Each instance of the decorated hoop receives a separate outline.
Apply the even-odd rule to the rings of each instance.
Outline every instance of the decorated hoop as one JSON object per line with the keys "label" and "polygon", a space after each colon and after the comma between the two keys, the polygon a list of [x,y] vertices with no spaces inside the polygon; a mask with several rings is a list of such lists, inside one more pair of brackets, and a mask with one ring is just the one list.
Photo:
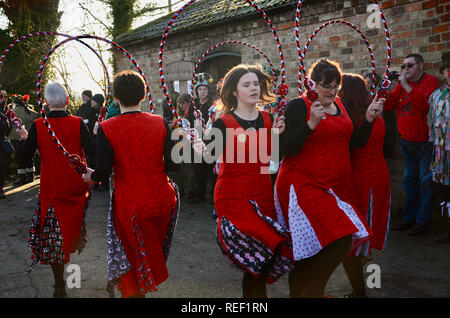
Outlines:
{"label": "decorated hoop", "polygon": [[[277,78],[275,69],[269,57],[261,50],[257,47],[251,44],[241,41],[233,40],[229,40],[231,41],[226,41],[218,43],[214,45],[204,52],[195,65],[192,78],[191,85],[191,90],[192,92],[194,88],[194,84],[195,76],[197,72],[199,66],[207,55],[211,53],[216,48],[231,44],[238,44],[249,47],[253,49],[263,56],[266,60],[267,61],[272,72],[272,76],[274,79],[274,83],[275,85],[277,81]],[[274,84],[274,92],[276,92],[277,88]],[[192,99],[194,102],[194,98],[192,95]]]}
{"label": "decorated hoop", "polygon": [[47,61],[51,54],[53,54],[57,48],[66,43],[73,40],[86,38],[95,39],[106,42],[112,45],[118,49],[128,57],[138,70],[144,80],[147,91],[149,102],[150,109],[153,113],[153,109],[150,92],[146,78],[142,70],[137,63],[133,57],[124,49],[116,43],[107,39],[91,35],[83,35],[79,36],[71,37],[65,40],[60,42],[51,49],[47,54],[41,64],[38,74],[38,78],[36,87],[36,93],[38,101],[39,108],[44,120],[45,125],[54,142],[56,143],[58,147],[68,159],[72,167],[79,173],[85,173],[87,168],[86,163],[82,161],[78,155],[70,155],[63,146],[57,138],[55,134],[51,128],[50,124],[44,111],[42,106],[41,91],[41,80],[43,73],[44,68]]}
{"label": "decorated hoop", "polygon": [[[163,59],[164,48],[168,35],[170,29],[182,11],[195,2],[197,0],[190,0],[179,9],[173,16],[168,23],[164,32],[161,39],[159,56],[158,59],[158,63],[160,75],[161,85],[163,93],[166,98],[168,104],[174,116],[179,120],[179,116],[175,109],[168,93],[167,85],[164,78]],[[275,40],[278,47],[281,63],[281,82],[279,86],[279,94],[283,96],[280,99],[280,109],[284,109],[286,106],[286,96],[288,91],[287,86],[285,83],[286,79],[284,59],[280,41],[275,28],[267,15],[263,10],[258,7],[254,1],[248,0],[244,0],[249,4],[255,8],[262,16],[270,27]]]}
{"label": "decorated hoop", "polygon": [[[376,73],[375,66],[375,61],[371,45],[366,37],[358,27],[351,23],[345,20],[332,20],[325,23],[320,26],[312,33],[305,46],[300,56],[299,74],[304,74],[303,75],[305,81],[308,79],[303,61],[306,53],[315,36],[324,28],[330,25],[337,24],[341,24],[348,25],[358,33],[364,41],[366,45],[369,52],[372,68],[372,81],[371,94],[374,95],[375,93],[375,83],[376,79],[375,74]],[[299,92],[301,95],[301,75],[299,77],[300,82],[299,83]]]}
{"label": "decorated hoop", "polygon": [[[381,84],[381,90],[376,95],[387,96],[387,90],[390,86],[390,82],[388,78],[390,72],[391,56],[391,44],[387,22],[381,7],[377,0],[372,1],[378,6],[385,30],[387,47],[387,58],[386,69],[383,82]],[[299,0],[297,6],[295,20],[295,36],[298,55],[300,60],[302,61],[302,54],[300,46],[299,29],[299,20],[301,11],[301,7],[303,3],[303,0]],[[298,75],[298,84],[299,94],[301,94],[302,76],[302,72],[300,69],[302,67],[300,64]],[[372,74],[373,78],[372,82],[375,83],[374,76],[374,64],[372,61]],[[372,87],[372,95],[373,93],[374,87]],[[305,84],[306,87],[306,81]]]}
{"label": "decorated hoop", "polygon": [[391,53],[392,49],[391,48],[391,42],[390,38],[388,25],[380,4],[375,0],[372,1],[378,6],[381,18],[383,22],[383,25],[386,37],[387,51],[387,57],[386,68],[385,72],[384,79],[381,84],[381,91],[380,89],[377,93],[377,95],[383,97],[387,97],[388,95],[388,90],[390,86],[391,82],[388,78],[390,73],[391,59],[392,61]]}
{"label": "decorated hoop", "polygon": [[[15,45],[26,39],[36,36],[48,35],[53,36],[62,36],[68,38],[72,38],[72,36],[56,32],[37,32],[33,33],[30,33],[21,37],[17,39],[8,46],[5,50],[0,58],[0,71],[4,60],[7,54]],[[20,127],[22,123],[20,119],[16,117],[16,115],[7,105],[6,101],[0,90],[0,106],[4,109],[6,114],[9,116],[15,127]],[[105,74],[107,78],[108,85],[107,100],[111,99],[110,86],[110,81],[108,71],[106,66],[103,60],[96,50],[94,49],[86,43],[78,39],[75,40],[82,44],[92,51],[100,60],[102,64]]]}

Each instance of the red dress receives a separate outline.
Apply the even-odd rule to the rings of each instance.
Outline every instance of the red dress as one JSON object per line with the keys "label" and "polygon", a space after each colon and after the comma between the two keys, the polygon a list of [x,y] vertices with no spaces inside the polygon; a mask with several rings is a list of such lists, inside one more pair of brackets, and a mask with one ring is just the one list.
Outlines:
{"label": "red dress", "polygon": [[390,214],[390,177],[388,167],[383,154],[383,147],[385,132],[385,122],[381,116],[374,121],[370,137],[365,147],[361,148],[354,148],[352,151],[352,166],[356,198],[355,203],[370,227],[373,233],[370,241],[365,244],[357,251],[357,255],[369,255],[371,249],[383,250],[385,246],[388,231]]}
{"label": "red dress", "polygon": [[[78,249],[80,253],[85,243],[85,230],[84,219],[89,197],[89,185],[83,181],[82,177],[69,165],[69,161],[57,147],[56,143],[52,139],[46,127],[42,118],[35,120],[37,135],[37,142],[41,160],[40,191],[38,205],[30,229],[29,245],[32,250],[32,257],[34,263],[41,262],[42,264],[63,263],[69,262],[71,253]],[[81,143],[80,128],[81,118],[72,116],[58,118],[48,118],[51,128],[62,144],[70,154],[77,154],[85,161],[84,153]]]}
{"label": "red dress", "polygon": [[163,156],[166,131],[162,117],[146,113],[129,113],[109,119],[100,124],[105,135],[110,144],[114,154],[113,166],[114,174],[114,189],[108,224],[108,266],[109,292],[120,277],[120,289],[123,297],[129,297],[135,295],[139,292],[144,293],[157,289],[154,287],[168,278],[166,262],[174,228],[178,214],[179,206],[178,193],[175,185],[170,182],[165,170]]}
{"label": "red dress", "polygon": [[[370,236],[367,226],[360,218],[351,200],[351,193],[353,189],[351,181],[351,166],[349,145],[353,130],[353,124],[345,108],[339,98],[335,100],[342,114],[335,116],[326,115],[326,119],[322,120],[310,135],[297,155],[284,158],[277,178],[275,191],[278,220],[290,230],[292,238],[294,258],[296,261],[310,257],[316,254],[327,245],[345,236],[353,234],[354,242],[360,244]],[[306,104],[307,110],[306,122],[309,119],[311,103],[308,98],[302,97]]]}
{"label": "red dress", "polygon": [[223,121],[227,129],[227,142],[221,157],[220,169],[215,188],[214,197],[215,208],[218,217],[217,230],[217,237],[219,246],[224,254],[239,268],[247,271],[256,277],[258,277],[263,266],[274,256],[273,268],[269,272],[268,283],[273,282],[284,273],[292,270],[293,266],[290,248],[290,241],[287,231],[274,221],[276,217],[273,196],[273,191],[269,171],[269,166],[272,123],[268,112],[261,112],[264,119],[264,128],[252,131],[243,129],[231,114],[225,114],[220,117]]}

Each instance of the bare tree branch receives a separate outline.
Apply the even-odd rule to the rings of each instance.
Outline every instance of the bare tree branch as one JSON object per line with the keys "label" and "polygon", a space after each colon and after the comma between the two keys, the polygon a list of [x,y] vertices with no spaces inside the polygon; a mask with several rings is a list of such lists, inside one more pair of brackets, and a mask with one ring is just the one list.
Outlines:
{"label": "bare tree branch", "polygon": [[112,30],[114,30],[109,26],[107,25],[99,19],[94,15],[86,8],[80,3],[79,6],[93,18],[99,23],[105,27],[109,34],[112,34]]}

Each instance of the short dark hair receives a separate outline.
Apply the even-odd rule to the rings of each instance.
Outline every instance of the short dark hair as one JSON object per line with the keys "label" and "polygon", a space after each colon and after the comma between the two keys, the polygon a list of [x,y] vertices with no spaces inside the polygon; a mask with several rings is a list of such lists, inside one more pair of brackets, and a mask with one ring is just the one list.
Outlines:
{"label": "short dark hair", "polygon": [[405,59],[408,58],[414,58],[416,63],[422,63],[423,65],[424,61],[423,57],[419,54],[411,53],[413,54],[408,54],[405,58]]}
{"label": "short dark hair", "polygon": [[94,97],[93,96],[92,91],[90,90],[84,90],[82,93],[82,95],[84,95],[90,98]]}
{"label": "short dark hair", "polygon": [[102,94],[95,94],[91,99],[96,102],[99,106],[103,106],[105,99]]}
{"label": "short dark hair", "polygon": [[311,79],[317,83],[323,82],[324,85],[330,84],[334,79],[339,86],[342,80],[342,70],[338,62],[325,59],[321,59],[316,61],[309,69],[308,75]]}
{"label": "short dark hair", "polygon": [[450,67],[450,51],[449,51],[442,53],[442,60],[441,65],[439,71],[442,75],[446,68]]}
{"label": "short dark hair", "polygon": [[142,77],[139,73],[131,70],[126,70],[120,72],[115,75],[113,83],[113,89],[114,95],[120,102],[123,107],[134,106],[138,104],[144,98],[145,94],[145,83]]}

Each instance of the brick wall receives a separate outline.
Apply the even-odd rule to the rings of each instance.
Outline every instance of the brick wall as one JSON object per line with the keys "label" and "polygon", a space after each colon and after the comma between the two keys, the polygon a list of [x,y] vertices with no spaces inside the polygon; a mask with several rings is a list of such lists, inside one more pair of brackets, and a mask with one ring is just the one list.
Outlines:
{"label": "brick wall", "polygon": [[[389,0],[381,2],[389,27],[392,45],[392,69],[397,71],[405,55],[411,53],[420,53],[425,59],[425,71],[437,76],[442,51],[450,50],[450,32],[449,28],[450,4],[447,0]],[[209,27],[205,29],[176,34],[169,33],[164,52],[164,65],[179,61],[190,61],[195,64],[199,57],[210,47],[218,42],[230,40],[239,40],[254,44],[269,56],[276,69],[280,69],[280,60],[277,47],[269,28],[264,20],[259,16],[243,21]],[[303,6],[300,25],[301,43],[302,49],[312,32],[321,24],[332,19],[344,19],[359,27],[368,39],[373,49],[378,73],[384,75],[386,62],[386,41],[383,25],[379,28],[369,28],[367,21],[371,13],[366,11],[372,0],[339,0],[337,1],[319,1]],[[341,63],[345,72],[361,73],[371,68],[368,51],[361,37],[350,27],[338,24],[326,27],[317,34],[308,50],[305,61],[307,68],[317,59],[324,57],[337,60]],[[278,31],[284,54],[287,78],[287,83],[290,89],[289,99],[297,95],[298,56],[296,48],[294,31],[295,8],[288,11],[268,14]],[[163,99],[158,70],[158,58],[160,37],[137,45],[122,44],[136,59],[148,78],[154,104],[158,113]],[[395,213],[403,204],[404,196],[401,180],[403,165],[397,143],[393,158],[389,160],[392,182],[392,208]],[[241,52],[243,63],[259,63],[266,65],[266,60],[252,49],[242,46],[234,45],[215,50]],[[133,67],[124,56],[115,53],[119,70]]]}

